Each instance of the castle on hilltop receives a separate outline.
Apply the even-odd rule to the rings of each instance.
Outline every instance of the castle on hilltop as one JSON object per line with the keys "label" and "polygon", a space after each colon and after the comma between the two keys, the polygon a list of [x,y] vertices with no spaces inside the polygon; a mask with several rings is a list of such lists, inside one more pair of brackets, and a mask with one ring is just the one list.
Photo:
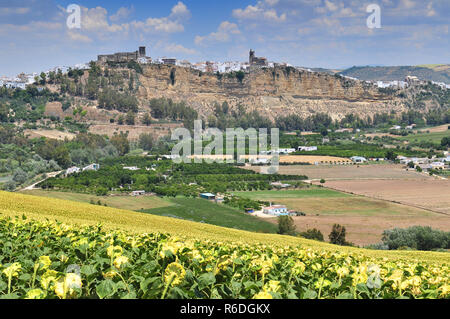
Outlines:
{"label": "castle on hilltop", "polygon": [[105,55],[98,55],[98,60],[97,58],[98,63],[106,63],[110,62],[117,63],[126,63],[132,61],[139,62],[143,62],[144,59],[146,64],[150,58],[146,57],[146,47],[144,46],[140,46],[142,47],[139,47],[138,51],[132,52],[121,52],[113,54]]}
{"label": "castle on hilltop", "polygon": [[249,64],[252,68],[252,66],[263,67],[268,65],[267,58],[263,57],[256,57],[255,55],[255,51],[251,49],[249,55]]}

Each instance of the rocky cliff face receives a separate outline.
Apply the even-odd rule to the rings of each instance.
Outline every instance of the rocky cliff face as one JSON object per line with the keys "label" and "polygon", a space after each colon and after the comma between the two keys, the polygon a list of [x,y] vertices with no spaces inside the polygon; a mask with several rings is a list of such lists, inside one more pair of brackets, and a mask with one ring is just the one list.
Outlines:
{"label": "rocky cliff face", "polygon": [[389,95],[381,94],[378,89],[365,83],[323,73],[313,73],[305,71],[299,71],[293,68],[280,67],[269,69],[257,69],[245,74],[243,78],[237,74],[224,74],[220,75],[203,73],[192,69],[162,65],[151,65],[144,68],[144,73],[139,78],[140,83],[139,94],[140,99],[162,98],[170,98],[176,101],[185,101],[201,114],[206,115],[211,113],[216,102],[220,104],[227,101],[232,108],[241,104],[249,111],[256,110],[271,118],[294,113],[304,117],[320,112],[326,113],[335,119],[339,119],[350,113],[355,113],[365,116],[393,110],[399,112],[406,110],[402,100],[395,99]]}

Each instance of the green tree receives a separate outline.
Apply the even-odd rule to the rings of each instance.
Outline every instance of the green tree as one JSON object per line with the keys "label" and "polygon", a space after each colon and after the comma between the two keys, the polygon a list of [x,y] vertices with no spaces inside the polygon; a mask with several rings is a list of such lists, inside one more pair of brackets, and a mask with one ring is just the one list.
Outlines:
{"label": "green tree", "polygon": [[12,179],[15,182],[19,184],[23,184],[28,178],[28,174],[20,168],[18,168],[14,173]]}
{"label": "green tree", "polygon": [[144,133],[139,136],[139,147],[146,151],[151,151],[155,143],[155,139],[153,135]]}
{"label": "green tree", "polygon": [[346,245],[346,231],[345,227],[338,224],[334,224],[331,232],[329,236],[329,239],[332,244],[341,245]]}
{"label": "green tree", "polygon": [[8,122],[9,111],[9,107],[4,103],[0,103],[0,122]]}
{"label": "green tree", "polygon": [[112,137],[110,141],[117,150],[118,151],[120,156],[122,156],[128,153],[130,149],[130,147],[128,139],[126,134],[124,134],[121,132],[118,136],[117,134]]}
{"label": "green tree", "polygon": [[40,81],[41,85],[45,85],[46,83],[46,75],[43,71],[40,75],[40,79],[41,79]]}
{"label": "green tree", "polygon": [[126,116],[126,123],[129,125],[134,125],[135,123],[135,114],[131,111],[129,111]]}
{"label": "green tree", "polygon": [[385,156],[387,160],[391,160],[392,161],[396,160],[397,156],[394,152],[393,150],[389,150],[387,151]]}
{"label": "green tree", "polygon": [[296,231],[296,229],[293,218],[289,216],[279,216],[278,219],[278,234],[287,235],[295,235]]}
{"label": "green tree", "polygon": [[151,116],[147,113],[145,113],[143,117],[142,122],[144,125],[149,126],[152,122]]}
{"label": "green tree", "polygon": [[444,137],[441,141],[441,146],[448,147],[450,147],[450,137]]}
{"label": "green tree", "polygon": [[315,229],[310,229],[305,232],[300,233],[299,235],[304,238],[313,240],[322,241],[323,243],[324,239],[322,232],[320,230],[313,228]]}

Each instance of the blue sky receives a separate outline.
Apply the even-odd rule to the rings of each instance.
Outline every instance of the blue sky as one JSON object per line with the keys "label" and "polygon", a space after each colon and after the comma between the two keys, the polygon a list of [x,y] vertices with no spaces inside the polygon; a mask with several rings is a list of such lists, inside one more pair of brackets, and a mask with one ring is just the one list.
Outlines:
{"label": "blue sky", "polygon": [[[96,59],[97,54],[134,50],[140,45],[146,45],[151,57],[169,56],[194,62],[207,60],[234,61],[247,61],[249,48],[255,49],[258,56],[265,56],[272,61],[287,62],[297,66],[341,68],[357,65],[409,65],[450,63],[450,0],[444,0],[230,0],[226,1],[194,0],[139,1],[97,0],[76,1],[50,0],[0,0],[0,75],[15,75],[20,72],[38,72],[60,65],[71,65]],[[64,10],[72,3],[81,6],[81,29],[69,29],[65,23],[69,14]],[[381,29],[368,29],[366,21],[369,15],[366,11],[368,4],[378,4],[381,9]]]}

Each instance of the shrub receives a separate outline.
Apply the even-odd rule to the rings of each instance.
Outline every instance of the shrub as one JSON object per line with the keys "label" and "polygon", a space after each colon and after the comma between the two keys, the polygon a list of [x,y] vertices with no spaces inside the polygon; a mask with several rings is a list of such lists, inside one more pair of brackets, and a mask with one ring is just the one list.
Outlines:
{"label": "shrub", "polygon": [[278,219],[278,225],[279,227],[278,234],[285,235],[295,235],[296,231],[296,227],[295,227],[293,218],[289,216],[279,216]]}
{"label": "shrub", "polygon": [[331,232],[329,236],[329,239],[332,244],[341,245],[343,245],[342,246],[347,244],[346,241],[345,236],[346,238],[346,231],[345,227],[338,224],[335,224],[333,227]]}
{"label": "shrub", "polygon": [[108,194],[108,190],[107,189],[103,187],[99,187],[96,191],[96,195],[99,196],[106,196]]}
{"label": "shrub", "polygon": [[435,230],[430,227],[415,226],[407,229],[401,229],[397,228],[390,230],[385,230],[383,233],[383,243],[388,246],[390,250],[396,250],[402,247],[408,247],[417,250],[429,251],[435,249],[450,249],[450,232],[444,232],[439,230]]}
{"label": "shrub", "polygon": [[5,191],[9,191],[11,192],[15,190],[17,185],[16,184],[15,182],[11,180],[11,181],[6,182],[3,186],[3,188]]}
{"label": "shrub", "polygon": [[315,229],[310,229],[305,232],[300,233],[299,235],[304,238],[313,240],[322,241],[323,243],[324,239],[322,232],[320,230],[313,228]]}

